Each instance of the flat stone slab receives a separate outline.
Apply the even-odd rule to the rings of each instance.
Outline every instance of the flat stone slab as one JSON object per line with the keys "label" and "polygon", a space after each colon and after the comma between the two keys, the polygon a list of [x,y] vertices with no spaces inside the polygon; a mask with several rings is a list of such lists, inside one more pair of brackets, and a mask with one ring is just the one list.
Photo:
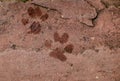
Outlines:
{"label": "flat stone slab", "polygon": [[81,22],[86,24],[90,26],[93,26],[92,19],[93,19],[97,16],[96,9],[87,2],[88,1],[82,0],[43,0],[37,1],[38,0],[32,2],[35,3],[39,5],[48,7],[49,9],[53,9],[57,10],[61,13],[61,17],[67,19],[74,19]]}

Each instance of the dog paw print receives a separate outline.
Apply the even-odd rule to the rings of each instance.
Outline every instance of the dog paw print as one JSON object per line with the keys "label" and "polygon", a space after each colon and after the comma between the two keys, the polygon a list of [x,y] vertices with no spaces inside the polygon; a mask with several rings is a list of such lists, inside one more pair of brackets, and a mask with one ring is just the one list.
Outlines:
{"label": "dog paw print", "polygon": [[43,21],[47,20],[49,16],[48,15],[46,12],[44,15],[39,7],[34,7],[36,8],[29,7],[27,11],[29,16],[32,18],[39,18]]}
{"label": "dog paw print", "polygon": [[[58,47],[51,52],[50,53],[49,55],[54,58],[56,58],[62,61],[66,61],[67,59],[67,58],[64,54],[65,52],[70,53],[72,53],[74,48],[74,45],[72,44],[68,44],[63,48],[65,49],[61,48]],[[69,37],[68,33],[63,33],[61,37],[58,33],[59,32],[55,32],[54,35],[54,41],[56,42],[60,42],[63,46],[63,44],[68,42]]]}
{"label": "dog paw print", "polygon": [[[43,21],[47,20],[49,16],[48,15],[47,13],[42,13],[41,9],[38,7],[29,7],[27,10],[27,12],[30,17],[35,19],[38,18],[42,21]],[[29,34],[34,33],[32,34],[37,34],[41,31],[41,27],[40,22],[36,21],[32,21],[34,22],[30,25],[29,30],[31,30],[27,33]],[[27,25],[29,23],[29,19],[25,18],[24,17],[21,21],[23,25]]]}
{"label": "dog paw print", "polygon": [[[56,42],[60,42],[62,44],[67,43],[69,38],[69,37],[68,33],[63,33],[61,37],[60,36],[57,31],[56,33],[55,31],[54,36],[54,41]],[[72,52],[74,48],[73,44],[67,44],[69,45],[65,46],[64,50],[69,53],[73,53]]]}
{"label": "dog paw print", "polygon": [[59,59],[61,61],[66,61],[67,59],[67,58],[64,54],[65,52],[69,53],[73,53],[72,52],[74,48],[75,47],[71,44],[67,44],[69,45],[66,45],[64,49],[60,48],[59,47],[55,49],[51,52],[50,52],[49,56],[54,57],[52,58]]}
{"label": "dog paw print", "polygon": [[72,53],[72,52],[74,48],[75,47],[71,44],[67,44],[69,45],[66,45],[64,49],[66,53],[67,52],[68,53]]}
{"label": "dog paw print", "polygon": [[34,7],[29,7],[27,11],[29,16],[32,18],[39,17],[42,15],[42,12],[40,8],[39,7],[33,8]]}
{"label": "dog paw print", "polygon": [[47,20],[48,16],[47,12],[46,14],[42,15],[40,19],[43,21]]}
{"label": "dog paw print", "polygon": [[41,30],[41,26],[39,22],[33,22],[29,28],[30,28],[30,32],[29,30],[28,33],[38,34]]}
{"label": "dog paw print", "polygon": [[70,36],[66,33],[62,33],[64,34],[60,37],[58,33],[56,31],[54,34],[54,41],[56,42],[60,42],[62,44],[66,43],[68,41],[69,37]]}
{"label": "dog paw print", "polygon": [[23,18],[21,21],[23,24],[24,25],[28,24],[29,20],[30,19]]}
{"label": "dog paw print", "polygon": [[66,61],[67,59],[68,58],[64,55],[64,51],[60,48],[58,48],[54,49],[52,52],[51,51],[49,55],[54,58],[59,59],[61,61]]}

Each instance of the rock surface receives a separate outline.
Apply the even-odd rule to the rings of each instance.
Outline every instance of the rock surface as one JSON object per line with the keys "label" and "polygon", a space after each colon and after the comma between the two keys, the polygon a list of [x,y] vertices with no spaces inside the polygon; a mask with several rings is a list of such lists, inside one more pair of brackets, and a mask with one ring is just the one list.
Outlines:
{"label": "rock surface", "polygon": [[106,7],[107,6],[100,1],[102,0],[44,0],[35,0],[26,3],[18,2],[1,2],[0,5],[0,81],[119,81],[120,79],[120,39],[120,9],[114,5]]}

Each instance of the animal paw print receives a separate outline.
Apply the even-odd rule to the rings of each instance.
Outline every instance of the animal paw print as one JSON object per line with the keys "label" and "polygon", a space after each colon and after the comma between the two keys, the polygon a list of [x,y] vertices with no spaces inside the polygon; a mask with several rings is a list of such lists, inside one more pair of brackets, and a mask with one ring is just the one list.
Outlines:
{"label": "animal paw print", "polygon": [[58,48],[54,49],[52,52],[51,51],[49,55],[52,57],[53,57],[60,60],[61,61],[66,61],[67,59],[68,58],[64,55],[64,51],[60,48]]}
{"label": "animal paw print", "polygon": [[[62,44],[67,43],[69,38],[69,35],[66,33],[62,33],[64,34],[60,37],[58,33],[56,31],[54,34],[54,41],[56,42],[60,42]],[[69,45],[65,46],[64,51],[69,52],[67,53],[72,53],[72,52],[74,48],[73,44],[67,44]]]}
{"label": "animal paw print", "polygon": [[39,22],[33,22],[29,28],[30,28],[30,32],[29,30],[28,33],[38,34],[41,30],[41,24],[40,26]]}
{"label": "animal paw print", "polygon": [[[65,52],[69,53],[73,53],[72,52],[74,48],[73,44],[69,44],[65,46],[64,49],[58,47],[51,52],[50,53],[49,55],[54,58],[59,59],[61,61],[66,61],[67,59],[67,58],[64,54]],[[66,33],[62,33],[64,34],[60,37],[58,33],[56,31],[54,34],[54,41],[56,42],[60,42],[62,44],[67,43],[69,38],[69,35]]]}
{"label": "animal paw print", "polygon": [[23,18],[21,21],[23,24],[24,25],[28,24],[29,20],[30,19]]}
{"label": "animal paw print", "polygon": [[[48,19],[48,17],[49,17],[47,13],[43,14],[40,8],[38,7],[32,8],[34,7],[29,7],[27,11],[28,15],[32,18],[40,18],[40,20],[44,21]],[[27,33],[29,34],[34,33],[32,34],[37,34],[41,31],[41,27],[40,22],[36,21],[32,21],[34,22],[30,25],[29,29],[31,30]],[[29,21],[29,19],[24,18],[20,21],[24,24],[22,25],[27,25]]]}
{"label": "animal paw print", "polygon": [[48,16],[47,12],[46,14],[42,15],[40,19],[43,21],[47,20]]}
{"label": "animal paw print", "polygon": [[36,17],[40,17],[42,14],[42,12],[40,8],[39,7],[33,8],[34,7],[29,7],[27,11],[29,16],[33,18]]}
{"label": "animal paw print", "polygon": [[29,7],[27,11],[30,17],[33,18],[39,18],[43,21],[47,20],[48,16],[48,14],[47,13],[43,14],[42,13],[41,9],[38,7],[35,8]]}
{"label": "animal paw print", "polygon": [[72,52],[74,48],[75,47],[71,44],[67,44],[69,45],[65,46],[65,49],[64,47],[65,52],[69,53],[73,53]]}
{"label": "animal paw print", "polygon": [[60,42],[62,44],[66,43],[68,41],[69,37],[70,36],[66,33],[62,33],[64,34],[60,37],[58,33],[56,31],[54,34],[54,38],[55,42]]}

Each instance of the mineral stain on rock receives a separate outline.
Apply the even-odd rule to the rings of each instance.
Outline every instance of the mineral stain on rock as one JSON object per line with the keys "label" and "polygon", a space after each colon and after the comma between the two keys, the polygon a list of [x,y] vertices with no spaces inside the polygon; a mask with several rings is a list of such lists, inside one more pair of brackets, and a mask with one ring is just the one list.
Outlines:
{"label": "mineral stain on rock", "polygon": [[61,61],[66,61],[67,59],[68,58],[64,55],[64,51],[59,48],[54,49],[51,53],[50,51],[50,55],[49,53],[50,57],[52,57],[60,60]]}
{"label": "mineral stain on rock", "polygon": [[38,7],[37,7],[33,10],[35,10],[36,17],[40,17],[42,14],[42,12],[40,8]]}
{"label": "mineral stain on rock", "polygon": [[29,7],[27,11],[29,16],[31,17],[35,17],[35,10],[31,7]]}
{"label": "mineral stain on rock", "polygon": [[66,43],[68,41],[69,37],[70,36],[66,33],[62,33],[64,34],[60,37],[58,33],[56,31],[54,34],[54,38],[55,42],[59,42],[58,41],[62,44]]}
{"label": "mineral stain on rock", "polygon": [[54,36],[54,41],[57,42],[60,40],[60,37],[57,31],[56,33],[55,31]]}
{"label": "mineral stain on rock", "polygon": [[25,19],[24,17],[21,21],[23,25],[24,25],[28,24],[29,20],[30,19]]}
{"label": "mineral stain on rock", "polygon": [[66,52],[71,53],[72,53],[72,52],[74,48],[75,47],[71,44],[68,44],[64,49]]}
{"label": "mineral stain on rock", "polygon": [[30,28],[30,31],[28,33],[38,34],[41,30],[41,26],[39,22],[33,22],[29,28]]}
{"label": "mineral stain on rock", "polygon": [[62,44],[67,42],[69,37],[70,36],[66,33],[63,33],[63,34],[60,40],[60,44],[61,42]]}
{"label": "mineral stain on rock", "polygon": [[48,16],[47,12],[46,14],[42,15],[40,19],[43,21],[47,20],[49,16]]}
{"label": "mineral stain on rock", "polygon": [[42,13],[41,9],[39,7],[33,8],[34,7],[29,7],[27,11],[29,16],[33,18],[36,17],[41,17]]}

